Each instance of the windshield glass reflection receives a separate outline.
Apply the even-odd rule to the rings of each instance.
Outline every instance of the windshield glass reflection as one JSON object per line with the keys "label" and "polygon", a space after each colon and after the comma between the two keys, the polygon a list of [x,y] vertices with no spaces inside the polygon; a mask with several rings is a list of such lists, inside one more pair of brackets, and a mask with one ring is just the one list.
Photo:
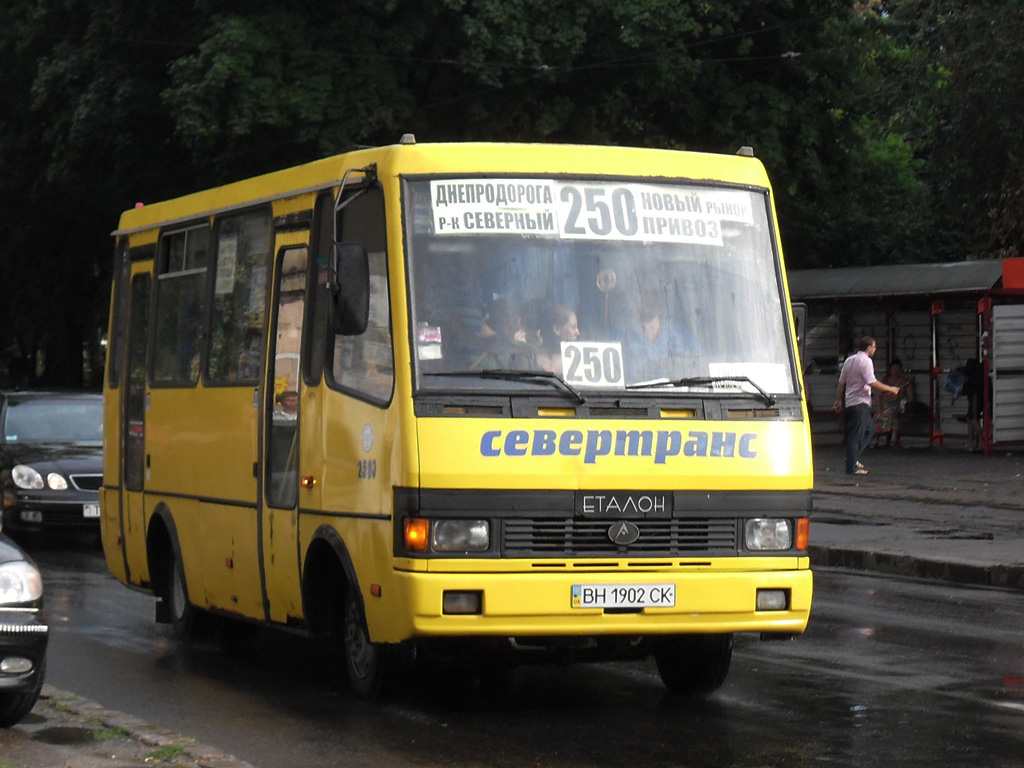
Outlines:
{"label": "windshield glass reflection", "polygon": [[539,387],[530,377],[497,375],[493,372],[547,371],[577,389],[655,393],[670,388],[791,394],[796,391],[782,308],[782,294],[763,191],[695,185],[551,180],[476,180],[407,181],[405,194],[409,239],[414,359],[419,389],[515,389]]}

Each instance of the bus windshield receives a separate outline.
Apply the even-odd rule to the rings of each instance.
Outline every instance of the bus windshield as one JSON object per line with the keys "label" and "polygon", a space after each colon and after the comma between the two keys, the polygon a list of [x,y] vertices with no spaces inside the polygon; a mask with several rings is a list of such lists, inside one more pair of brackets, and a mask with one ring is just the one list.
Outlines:
{"label": "bus windshield", "polygon": [[796,393],[795,369],[784,319],[783,292],[766,190],[684,183],[558,179],[406,179],[404,190],[410,282],[412,345],[418,392],[459,389],[508,392],[539,389],[552,374],[578,392],[738,391],[771,397]]}

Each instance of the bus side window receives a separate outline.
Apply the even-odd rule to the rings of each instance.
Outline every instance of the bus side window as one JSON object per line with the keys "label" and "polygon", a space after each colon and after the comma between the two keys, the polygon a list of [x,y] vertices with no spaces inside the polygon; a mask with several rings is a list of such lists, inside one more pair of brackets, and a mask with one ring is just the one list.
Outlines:
{"label": "bus side window", "polygon": [[[390,309],[383,194],[379,188],[371,188],[349,202],[339,214],[339,239],[359,244],[366,248],[369,260],[370,276],[369,320],[365,332],[355,336],[336,335],[328,346],[330,384],[363,395],[369,400],[384,403],[390,399],[394,381],[394,364],[390,317]],[[342,273],[338,280],[346,280]]]}
{"label": "bus side window", "polygon": [[278,300],[273,325],[272,351],[273,355],[273,402],[271,406],[268,433],[266,483],[265,490],[267,502],[273,507],[292,508],[297,502],[298,485],[299,409],[299,382],[301,375],[301,342],[305,311],[308,262],[308,250],[304,247],[291,247],[283,250],[279,258],[278,281]]}
{"label": "bus side window", "polygon": [[209,242],[210,226],[200,225],[167,235],[163,238],[161,250],[162,267],[157,282],[157,301],[153,371],[153,384],[167,386],[195,385],[198,380],[201,332],[203,319],[206,278],[206,256]]}
{"label": "bus side window", "polygon": [[205,381],[216,384],[255,384],[259,375],[263,342],[262,329],[264,323],[271,230],[271,211],[267,208],[219,220],[216,241],[210,346]]}
{"label": "bus side window", "polygon": [[128,251],[128,238],[124,237],[117,245],[114,270],[114,298],[112,304],[113,320],[111,324],[112,332],[109,344],[108,388],[116,389],[120,383],[122,360],[124,352],[124,340],[126,323],[131,262]]}

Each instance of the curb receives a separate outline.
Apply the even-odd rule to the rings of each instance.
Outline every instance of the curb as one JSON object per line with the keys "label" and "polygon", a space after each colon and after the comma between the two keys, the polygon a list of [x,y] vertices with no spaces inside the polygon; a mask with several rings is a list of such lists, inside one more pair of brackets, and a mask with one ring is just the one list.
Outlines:
{"label": "curb", "polygon": [[807,548],[812,566],[847,569],[912,577],[961,584],[1012,589],[1024,591],[1024,565],[977,565],[934,560],[908,555],[883,553],[812,545]]}
{"label": "curb", "polygon": [[[79,732],[69,741],[52,742],[58,744],[95,744],[101,742],[100,733],[113,733],[118,740],[106,742],[119,751],[117,765],[169,765],[192,768],[256,768],[250,764],[216,748],[154,725],[122,712],[107,709],[99,704],[76,694],[45,684],[32,714],[12,729],[22,734],[40,749],[47,749],[47,734],[57,731],[66,737],[71,731]],[[75,750],[76,766],[107,765],[112,757],[107,750],[104,762],[94,755],[87,758],[85,750]],[[166,751],[166,757],[154,756],[162,750]],[[49,747],[59,752],[61,747]]]}

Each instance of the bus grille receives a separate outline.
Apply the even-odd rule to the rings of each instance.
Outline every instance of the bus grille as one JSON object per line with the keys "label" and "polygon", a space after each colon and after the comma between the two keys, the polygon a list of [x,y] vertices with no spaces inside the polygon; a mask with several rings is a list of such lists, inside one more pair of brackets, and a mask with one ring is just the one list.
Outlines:
{"label": "bus grille", "polygon": [[631,545],[621,546],[611,542],[609,530],[620,523],[615,520],[580,520],[572,518],[516,518],[503,521],[503,555],[507,557],[566,557],[621,556],[687,556],[714,555],[725,556],[737,554],[737,521],[729,518],[696,518],[653,520],[633,520],[640,530],[640,537]]}

